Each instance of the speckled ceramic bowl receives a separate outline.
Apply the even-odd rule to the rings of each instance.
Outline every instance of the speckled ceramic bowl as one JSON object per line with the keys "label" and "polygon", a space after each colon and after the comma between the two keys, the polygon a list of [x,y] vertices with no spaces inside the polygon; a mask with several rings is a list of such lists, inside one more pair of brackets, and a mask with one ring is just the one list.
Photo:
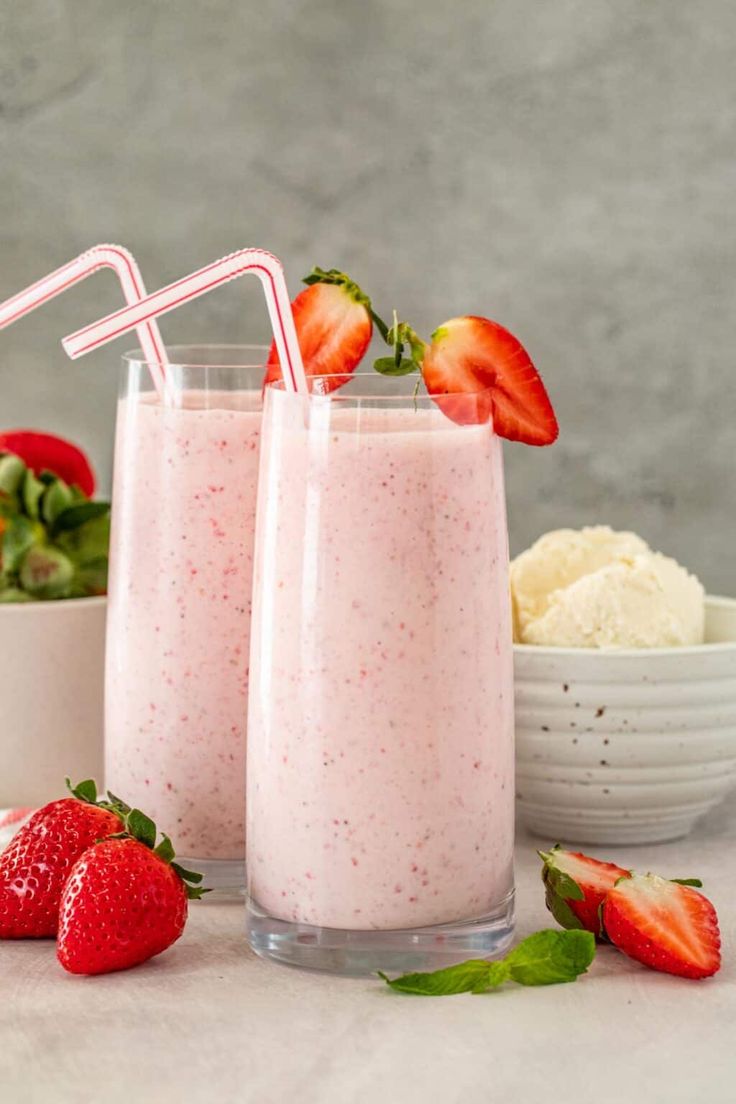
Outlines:
{"label": "speckled ceramic bowl", "polygon": [[706,644],[696,647],[607,651],[519,645],[515,647],[515,678],[518,811],[529,829],[549,841],[616,844],[649,843],[686,836],[698,819],[723,800],[736,785],[736,599],[707,598]]}

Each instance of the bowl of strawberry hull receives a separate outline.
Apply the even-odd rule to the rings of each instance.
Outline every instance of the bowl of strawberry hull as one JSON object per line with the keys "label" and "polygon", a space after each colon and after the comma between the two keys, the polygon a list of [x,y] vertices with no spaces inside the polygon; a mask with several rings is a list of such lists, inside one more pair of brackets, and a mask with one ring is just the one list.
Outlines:
{"label": "bowl of strawberry hull", "polygon": [[109,505],[92,499],[96,485],[90,463],[78,447],[55,436],[32,430],[0,431],[0,694],[3,722],[0,737],[0,807],[36,806],[58,796],[59,780],[69,771],[83,777],[101,773],[105,626]]}

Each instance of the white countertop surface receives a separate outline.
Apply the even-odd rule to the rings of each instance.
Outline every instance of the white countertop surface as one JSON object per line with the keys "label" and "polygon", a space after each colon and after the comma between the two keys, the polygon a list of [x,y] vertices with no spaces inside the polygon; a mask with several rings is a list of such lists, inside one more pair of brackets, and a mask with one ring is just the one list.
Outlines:
{"label": "white countertop surface", "polygon": [[[572,984],[536,989],[512,987],[487,995],[434,998],[401,997],[377,982],[303,973],[259,961],[244,944],[242,905],[211,900],[193,905],[187,930],[179,943],[158,959],[129,972],[88,979],[65,975],[49,941],[0,943],[0,1100],[5,1104],[153,1104],[215,1102],[246,1104],[393,1104],[557,1101],[566,1104],[733,1104],[736,1099],[736,793],[725,806],[710,816],[689,839],[666,845],[598,850],[603,858],[670,876],[700,876],[720,915],[725,960],[721,973],[707,982],[689,982],[649,971],[602,947],[589,974]],[[554,923],[545,910],[534,841],[521,831],[517,849],[518,937]]]}

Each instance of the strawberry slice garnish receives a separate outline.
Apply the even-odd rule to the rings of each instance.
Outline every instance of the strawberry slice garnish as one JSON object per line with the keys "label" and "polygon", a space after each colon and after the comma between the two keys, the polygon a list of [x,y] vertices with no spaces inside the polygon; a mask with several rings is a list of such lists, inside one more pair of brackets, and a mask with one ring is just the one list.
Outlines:
{"label": "strawberry slice garnish", "polygon": [[85,453],[74,444],[58,436],[40,431],[27,429],[0,430],[0,453],[8,452],[18,456],[37,476],[46,470],[58,476],[71,486],[76,485],[88,498],[93,495],[95,488],[95,476],[89,460]]}
{"label": "strawberry slice garnish", "polygon": [[[305,281],[310,285],[297,296],[292,304],[294,321],[305,370],[307,376],[334,376],[335,380],[326,380],[320,388],[322,393],[328,393],[346,382],[343,377],[352,373],[363,358],[372,337],[372,317],[370,300],[350,278],[336,270],[325,271],[316,269]],[[277,349],[274,341],[269,352],[264,382],[264,386],[281,379],[282,375]]]}
{"label": "strawberry slice garnish", "polygon": [[667,880],[652,874],[635,875],[618,882],[606,896],[602,911],[605,930],[610,940],[628,956],[655,970],[693,979],[705,978],[716,973],[720,967],[720,935],[716,911],[708,898],[689,885]]}
{"label": "strawberry slice garnish", "polygon": [[548,852],[538,852],[543,861],[542,878],[545,885],[547,907],[561,926],[565,928],[582,928],[601,938],[602,928],[600,913],[601,906],[607,894],[621,878],[630,878],[630,872],[612,863],[597,860],[582,853],[567,851],[558,845]]}
{"label": "strawberry slice garnish", "polygon": [[422,370],[427,389],[448,416],[460,424],[484,421],[492,417],[495,433],[507,439],[539,446],[552,444],[558,436],[558,424],[544,385],[528,354],[517,338],[497,323],[477,316],[465,316],[448,320],[433,332],[431,344],[425,353]]}

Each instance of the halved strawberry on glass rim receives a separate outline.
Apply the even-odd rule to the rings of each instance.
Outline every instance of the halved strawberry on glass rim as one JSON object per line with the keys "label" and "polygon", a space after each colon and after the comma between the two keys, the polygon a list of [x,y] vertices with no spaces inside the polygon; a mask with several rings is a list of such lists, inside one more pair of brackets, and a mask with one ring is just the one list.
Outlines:
{"label": "halved strawberry on glass rim", "polygon": [[[327,272],[317,268],[303,281],[310,285],[298,294],[292,304],[294,321],[305,370],[307,377],[335,377],[333,381],[325,378],[320,389],[322,393],[328,393],[344,384],[346,375],[352,374],[362,359],[370,343],[372,334],[371,301],[346,274],[333,269]],[[283,378],[276,345],[274,341],[270,348],[264,380],[264,387]]]}
{"label": "halved strawberry on glass rim", "polygon": [[472,424],[492,419],[495,433],[509,440],[540,446],[553,444],[559,431],[555,414],[543,383],[526,350],[514,335],[494,321],[471,315],[451,319],[436,329],[424,357],[422,371],[427,390],[447,416],[461,424]]}

